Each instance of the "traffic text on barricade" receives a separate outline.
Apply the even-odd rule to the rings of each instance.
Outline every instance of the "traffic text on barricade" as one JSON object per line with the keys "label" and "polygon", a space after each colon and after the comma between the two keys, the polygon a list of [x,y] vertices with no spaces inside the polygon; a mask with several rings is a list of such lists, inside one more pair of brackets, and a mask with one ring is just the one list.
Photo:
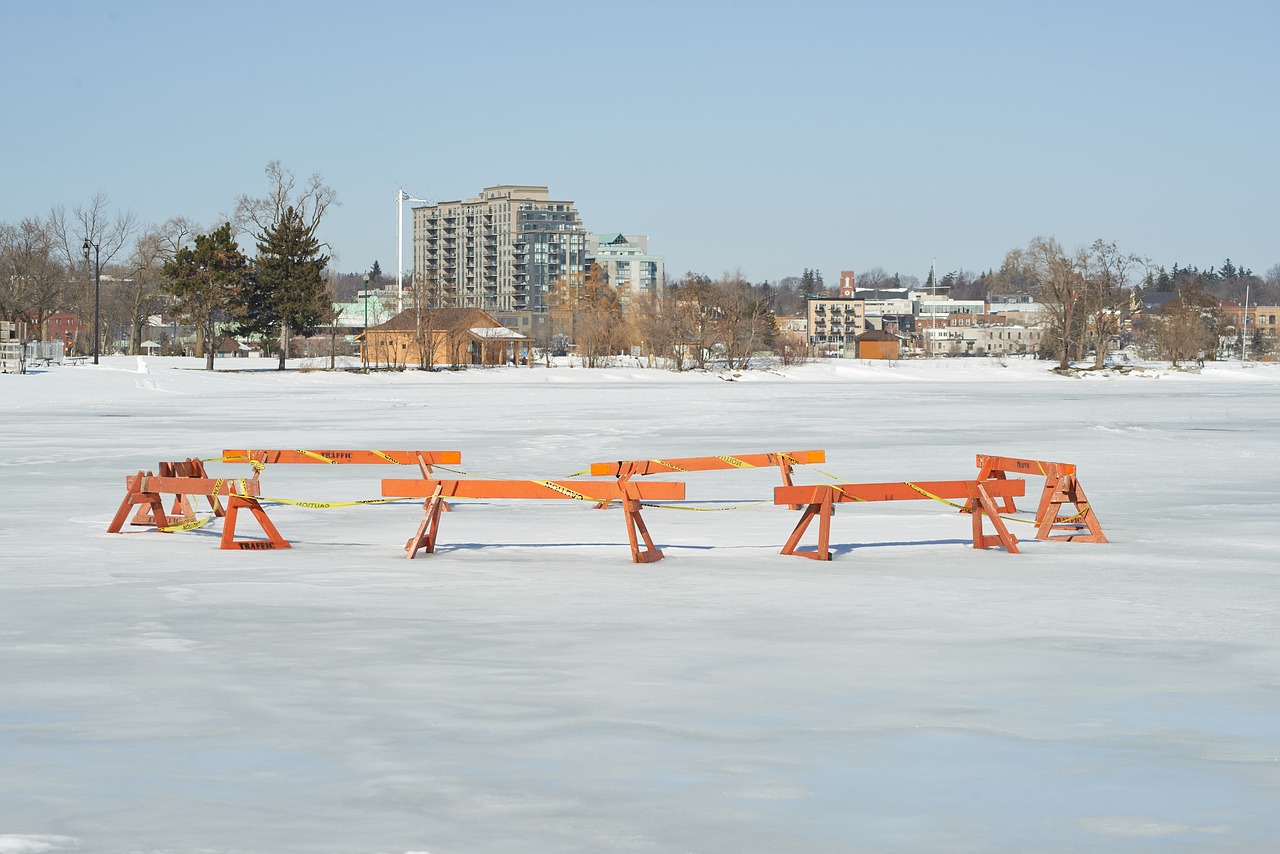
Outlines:
{"label": "traffic text on barricade", "polygon": [[[978,480],[1003,479],[1009,474],[1040,476],[1046,479],[1035,515],[1036,539],[1041,540],[1108,543],[1079,480],[1075,464],[978,454],[975,459],[979,470]],[[1011,498],[1005,498],[1002,510],[1012,513],[1016,509]],[[1061,511],[1065,504],[1074,508],[1074,514],[1062,515]]]}
{"label": "traffic text on barricade", "polygon": [[[592,463],[589,470],[592,476],[615,476],[620,483],[627,482],[633,477],[667,473],[684,473],[688,472],[776,467],[780,471],[783,486],[791,486],[793,465],[825,462],[825,452],[821,450],[803,450],[799,451],[756,453],[664,459],[639,459]],[[609,501],[597,505],[602,508],[608,507]]]}
{"label": "traffic text on barricade", "polygon": [[[126,478],[126,495],[108,529],[108,533],[119,533],[132,507],[147,506],[158,530],[167,533],[200,527],[219,513],[218,498],[223,495],[227,498],[220,548],[236,550],[287,549],[291,546],[279,533],[259,503],[260,487],[256,480],[249,478],[220,478],[176,476],[161,476],[141,471]],[[163,494],[183,496],[208,496],[214,504],[214,514],[199,522],[194,516],[170,517],[164,511]],[[237,540],[234,535],[240,509],[248,509],[261,526],[268,540]]]}
{"label": "traffic text on barricade", "polygon": [[[994,479],[985,481],[972,480],[829,484],[777,487],[774,491],[774,503],[778,505],[802,504],[806,506],[795,528],[781,551],[783,555],[795,555],[822,561],[830,560],[830,519],[834,512],[833,504],[890,501],[965,499],[968,505],[961,509],[971,513],[973,546],[980,549],[995,545],[1002,546],[1008,553],[1019,554],[1016,537],[1009,532],[999,514],[996,499],[1025,495],[1025,483],[1021,480]],[[795,551],[815,515],[819,520],[818,542],[816,552]],[[985,534],[984,523],[988,518],[995,529],[995,535]]]}
{"label": "traffic text on barricade", "polygon": [[419,551],[434,552],[438,537],[442,504],[446,498],[512,499],[554,499],[590,502],[620,501],[623,506],[629,542],[634,563],[647,563],[662,559],[663,553],[654,544],[640,513],[642,500],[684,500],[685,483],[672,481],[630,483],[614,481],[492,480],[421,480],[383,479],[382,494],[389,497],[404,498],[425,498],[423,518],[414,535],[405,545],[406,558],[414,558]]}

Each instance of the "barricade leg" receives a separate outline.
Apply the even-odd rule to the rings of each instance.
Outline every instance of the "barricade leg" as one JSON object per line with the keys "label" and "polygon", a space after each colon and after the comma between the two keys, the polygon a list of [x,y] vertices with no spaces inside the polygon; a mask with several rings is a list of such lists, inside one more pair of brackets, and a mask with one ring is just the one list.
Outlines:
{"label": "barricade leg", "polygon": [[[795,555],[816,560],[827,561],[831,560],[829,547],[830,533],[830,521],[833,511],[832,494],[829,488],[824,490],[823,501],[809,504],[804,510],[793,531],[780,553],[786,555]],[[819,517],[819,541],[816,552],[796,552],[796,547],[815,516]]]}
{"label": "barricade leg", "polygon": [[[626,518],[628,537],[634,563],[646,563],[661,560],[664,556],[661,550],[657,549],[640,514],[641,505],[639,500],[628,497],[623,499],[624,514]],[[646,546],[645,550],[640,550],[637,532],[642,539]]]}
{"label": "barricade leg", "polygon": [[[991,546],[1002,546],[1008,553],[1019,554],[1017,539],[1008,529],[1000,515],[1000,511],[995,501],[985,488],[982,481],[969,484],[972,524],[973,545],[975,549],[984,549]],[[984,521],[989,518],[996,531],[994,536],[986,534]]]}
{"label": "barricade leg", "polygon": [[[1103,543],[1108,542],[1086,496],[1075,475],[1064,475],[1053,479],[1052,487],[1047,483],[1040,510],[1037,515],[1037,530],[1036,539],[1043,540],[1074,541]],[[1074,507],[1076,512],[1072,515],[1063,516],[1059,513],[1065,504]],[[1052,535],[1054,531],[1067,532],[1056,536]]]}
{"label": "barricade leg", "polygon": [[[232,493],[228,496],[224,526],[220,548],[232,550],[253,550],[288,549],[292,547],[280,534],[256,499]],[[241,508],[248,509],[257,521],[268,538],[267,540],[238,541],[234,537],[238,513]]]}
{"label": "barricade leg", "polygon": [[[1006,472],[994,467],[994,460],[989,458],[984,460],[978,475],[978,481],[992,479],[1007,479]],[[1003,496],[999,499],[1001,511],[1007,513],[1016,513],[1017,509],[1012,496]],[[969,510],[973,509],[971,504]]]}
{"label": "barricade leg", "polygon": [[442,498],[442,487],[437,486],[433,493],[424,504],[424,513],[423,518],[414,535],[405,545],[406,559],[411,559],[415,557],[419,550],[424,550],[429,554],[434,552],[438,531],[440,514],[447,505]]}
{"label": "barricade leg", "polygon": [[130,487],[107,530],[108,533],[120,533],[124,523],[133,507],[139,506],[138,516],[147,515],[155,520],[147,524],[153,524],[158,528],[170,523],[164,511],[163,499],[159,493],[142,491],[140,486],[149,475],[139,471],[134,485]]}

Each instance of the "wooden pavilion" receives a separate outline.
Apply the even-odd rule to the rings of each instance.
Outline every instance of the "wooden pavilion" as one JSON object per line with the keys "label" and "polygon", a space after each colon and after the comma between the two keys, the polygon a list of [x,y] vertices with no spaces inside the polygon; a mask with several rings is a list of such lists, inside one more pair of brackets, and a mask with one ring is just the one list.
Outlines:
{"label": "wooden pavilion", "polygon": [[412,365],[421,367],[479,365],[532,364],[532,343],[528,337],[504,326],[486,312],[477,308],[409,308],[379,325],[370,327],[360,334],[362,364],[367,368],[373,366],[402,367]]}

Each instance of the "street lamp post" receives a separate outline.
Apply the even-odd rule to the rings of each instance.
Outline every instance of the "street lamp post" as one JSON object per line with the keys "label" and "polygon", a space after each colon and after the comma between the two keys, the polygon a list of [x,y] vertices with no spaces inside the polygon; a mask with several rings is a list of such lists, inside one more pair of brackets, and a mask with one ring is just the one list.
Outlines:
{"label": "street lamp post", "polygon": [[86,236],[82,248],[87,265],[90,260],[90,250],[93,249],[94,294],[93,358],[93,364],[99,364],[100,318],[100,245],[95,243],[91,244]]}
{"label": "street lamp post", "polygon": [[404,311],[403,300],[403,291],[402,276],[403,264],[402,260],[403,238],[403,202],[408,201],[429,204],[428,200],[412,197],[401,187],[397,192],[397,313]]}
{"label": "street lamp post", "polygon": [[363,277],[364,288],[363,293],[364,315],[364,326],[367,331],[368,324],[368,301],[370,276],[366,273]]}

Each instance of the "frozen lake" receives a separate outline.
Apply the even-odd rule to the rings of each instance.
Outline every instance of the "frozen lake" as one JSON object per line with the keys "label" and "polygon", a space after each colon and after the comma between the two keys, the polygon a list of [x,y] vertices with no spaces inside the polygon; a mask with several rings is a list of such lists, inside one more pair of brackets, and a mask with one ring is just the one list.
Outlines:
{"label": "frozen lake", "polygon": [[[1059,378],[1043,362],[831,363],[734,376],[630,369],[505,369],[443,374],[204,373],[190,360],[105,358],[101,364],[0,379],[0,853],[21,852],[429,852],[1274,851],[1280,822],[1280,366],[1209,365],[1198,375],[1154,369],[1125,377]],[[834,559],[826,564],[778,554],[797,515],[767,503],[778,475],[768,470],[678,474],[701,513],[651,507],[644,518],[667,560],[632,565],[621,513],[568,502],[468,501],[443,518],[439,553],[406,562],[400,549],[422,515],[417,504],[313,510],[277,505],[269,513],[294,549],[270,552],[219,551],[220,522],[187,534],[105,534],[129,474],[167,460],[259,448],[459,449],[470,474],[543,479],[576,473],[594,461],[825,448],[823,471],[853,482],[971,478],[976,452],[1075,462],[1110,544],[1037,543],[1021,524],[1022,555],[969,547],[969,519],[931,501],[841,507],[833,522]],[[321,500],[374,499],[390,467],[278,466],[262,474],[265,495]],[[249,475],[247,467],[210,465],[215,474]],[[825,482],[822,473],[799,469],[797,482]]]}

